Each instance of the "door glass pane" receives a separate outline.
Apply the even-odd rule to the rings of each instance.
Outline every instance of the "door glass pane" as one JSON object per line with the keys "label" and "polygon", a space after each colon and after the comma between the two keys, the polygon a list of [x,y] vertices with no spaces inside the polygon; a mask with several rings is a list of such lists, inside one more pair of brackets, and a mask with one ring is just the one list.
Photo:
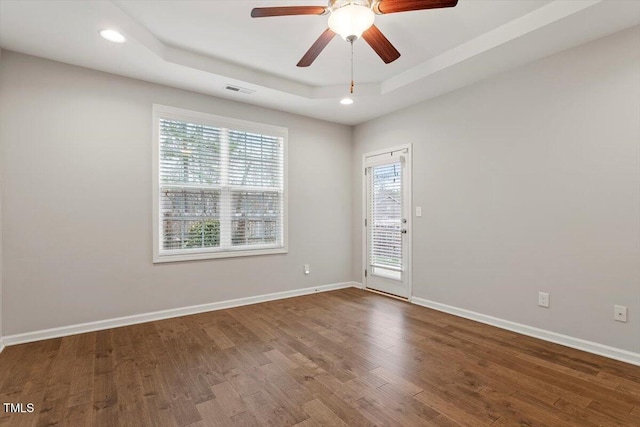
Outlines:
{"label": "door glass pane", "polygon": [[372,268],[372,274],[376,274],[377,269],[384,276],[391,274],[396,278],[402,270],[402,171],[401,162],[385,165],[372,167],[370,177],[370,213],[371,223],[369,227],[370,255],[370,261]]}

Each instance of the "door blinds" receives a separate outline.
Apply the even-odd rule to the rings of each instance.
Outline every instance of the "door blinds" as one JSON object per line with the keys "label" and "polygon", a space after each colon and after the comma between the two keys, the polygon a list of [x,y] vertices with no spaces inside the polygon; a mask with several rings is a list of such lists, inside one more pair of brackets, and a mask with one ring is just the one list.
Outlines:
{"label": "door blinds", "polygon": [[371,167],[369,191],[370,215],[369,235],[370,243],[370,262],[373,267],[378,267],[396,271],[402,271],[402,177],[401,162]]}

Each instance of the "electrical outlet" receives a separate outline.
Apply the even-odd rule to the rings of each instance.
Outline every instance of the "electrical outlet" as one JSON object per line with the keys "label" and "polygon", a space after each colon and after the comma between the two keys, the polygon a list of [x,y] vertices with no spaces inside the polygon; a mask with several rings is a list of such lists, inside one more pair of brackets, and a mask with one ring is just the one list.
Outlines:
{"label": "electrical outlet", "polygon": [[310,265],[308,264],[304,264],[304,273],[305,275],[309,275],[310,273]]}
{"label": "electrical outlet", "polygon": [[422,217],[422,207],[416,207],[416,217]]}
{"label": "electrical outlet", "polygon": [[542,307],[549,308],[550,302],[550,294],[546,292],[539,292],[538,297],[538,305]]}
{"label": "electrical outlet", "polygon": [[624,306],[614,305],[614,320],[621,322],[627,322],[627,307]]}

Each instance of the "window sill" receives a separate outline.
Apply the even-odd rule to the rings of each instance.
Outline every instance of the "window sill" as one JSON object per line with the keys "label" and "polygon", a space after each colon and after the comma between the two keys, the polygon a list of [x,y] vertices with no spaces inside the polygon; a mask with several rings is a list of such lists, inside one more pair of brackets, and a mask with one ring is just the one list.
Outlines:
{"label": "window sill", "polygon": [[263,249],[243,250],[221,251],[202,252],[185,254],[154,254],[153,263],[166,263],[186,261],[191,261],[239,257],[284,254],[288,253],[287,247],[283,248],[269,248]]}

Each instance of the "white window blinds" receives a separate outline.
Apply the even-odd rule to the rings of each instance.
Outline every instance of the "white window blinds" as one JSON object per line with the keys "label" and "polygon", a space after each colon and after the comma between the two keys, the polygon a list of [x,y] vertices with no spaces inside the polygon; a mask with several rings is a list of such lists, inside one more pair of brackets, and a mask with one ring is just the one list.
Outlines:
{"label": "white window blinds", "polygon": [[372,266],[390,269],[394,271],[401,271],[402,265],[402,180],[401,176],[402,170],[400,162],[381,166],[375,166],[371,168],[371,178],[369,202],[370,203],[371,223],[369,227],[370,239],[370,258]]}
{"label": "white window blinds", "polygon": [[286,249],[285,232],[285,193],[284,164],[286,135],[278,128],[273,133],[257,127],[254,131],[245,121],[236,126],[223,121],[203,120],[201,114],[191,120],[187,117],[156,113],[155,121],[158,135],[157,220],[156,261],[209,258],[234,255],[248,255]]}

